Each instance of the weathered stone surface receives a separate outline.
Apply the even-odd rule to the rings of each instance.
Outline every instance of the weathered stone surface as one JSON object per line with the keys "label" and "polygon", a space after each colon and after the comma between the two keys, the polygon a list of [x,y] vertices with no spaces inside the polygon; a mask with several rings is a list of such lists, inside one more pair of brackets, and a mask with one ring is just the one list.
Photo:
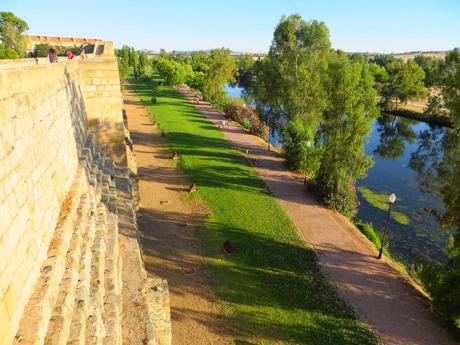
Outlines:
{"label": "weathered stone surface", "polygon": [[[150,292],[137,241],[136,206],[137,195],[132,177],[136,167],[132,151],[126,144],[130,142],[129,133],[124,126],[117,65],[111,46],[107,44],[106,54],[92,59],[67,61],[55,64],[0,63],[0,217],[2,224],[0,231],[0,344],[10,345],[29,344],[140,344],[127,339],[124,328],[125,323],[143,328],[142,341],[148,344],[157,344],[154,319],[168,319],[169,313],[163,308],[161,318],[156,316]],[[139,282],[122,280],[128,269]],[[160,343],[169,344],[171,339],[166,335]],[[133,296],[133,287],[138,288],[138,296]],[[119,185],[116,180],[124,180],[125,184]]]}

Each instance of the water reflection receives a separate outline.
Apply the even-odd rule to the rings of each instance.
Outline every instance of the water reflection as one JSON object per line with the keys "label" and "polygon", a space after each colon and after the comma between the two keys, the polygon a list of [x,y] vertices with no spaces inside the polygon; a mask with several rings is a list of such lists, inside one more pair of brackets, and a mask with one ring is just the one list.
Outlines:
{"label": "water reflection", "polygon": [[419,256],[427,256],[440,261],[446,260],[445,249],[447,245],[448,234],[440,230],[438,219],[432,210],[443,210],[443,204],[438,189],[433,186],[436,180],[427,165],[420,163],[429,161],[422,154],[422,147],[428,145],[432,150],[424,153],[436,160],[442,159],[443,149],[433,143],[434,138],[442,141],[448,129],[437,127],[431,127],[427,124],[420,122],[390,115],[383,115],[375,122],[369,142],[366,147],[366,152],[374,154],[375,165],[369,170],[367,177],[357,183],[367,193],[359,193],[359,197],[362,204],[358,213],[358,218],[371,223],[378,229],[382,229],[385,221],[385,211],[376,207],[374,200],[370,199],[367,188],[375,193],[388,194],[395,192],[398,196],[398,200],[393,209],[405,215],[410,222],[400,222],[393,220],[390,225],[392,236],[390,248],[400,258],[408,263]]}
{"label": "water reflection", "polygon": [[[383,228],[386,216],[386,205],[382,209],[382,202],[386,203],[386,196],[394,192],[398,197],[393,209],[399,215],[390,221],[391,251],[402,260],[409,262],[420,256],[426,256],[443,262],[447,257],[445,251],[448,240],[448,234],[440,230],[439,215],[444,209],[443,186],[441,176],[445,177],[452,165],[452,158],[446,162],[446,157],[460,153],[458,136],[455,142],[451,129],[436,127],[417,121],[383,114],[375,122],[368,142],[365,148],[367,154],[373,155],[375,164],[368,172],[367,177],[357,182],[359,199],[361,204],[357,218],[371,224],[378,230]],[[227,92],[233,96],[243,96],[242,89],[228,87]],[[279,144],[279,134],[275,133],[270,139],[272,144]],[[454,172],[450,172],[449,176],[453,176]]]}
{"label": "water reflection", "polygon": [[400,117],[385,115],[383,115],[377,119],[377,132],[379,133],[380,141],[374,152],[383,158],[396,159],[404,154],[406,142],[413,143],[416,137],[416,134],[412,128],[416,121],[414,121]]}

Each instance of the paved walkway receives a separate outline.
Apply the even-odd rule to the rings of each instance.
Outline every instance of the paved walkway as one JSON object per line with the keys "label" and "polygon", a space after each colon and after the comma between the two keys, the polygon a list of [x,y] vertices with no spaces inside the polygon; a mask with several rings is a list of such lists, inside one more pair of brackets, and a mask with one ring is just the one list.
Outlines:
{"label": "paved walkway", "polygon": [[224,321],[219,318],[219,313],[209,286],[209,275],[202,261],[202,251],[197,233],[202,227],[202,219],[208,212],[201,204],[183,201],[190,183],[182,171],[176,167],[176,161],[172,160],[166,142],[157,126],[152,124],[148,111],[133,92],[127,90],[123,93],[124,107],[127,115],[128,125],[133,143],[139,178],[140,208],[138,214],[138,224],[140,232],[144,263],[149,274],[167,279],[169,285],[172,329],[172,345],[233,344],[231,331],[227,329]]}
{"label": "paved walkway", "polygon": [[[267,152],[267,145],[259,138],[242,131],[241,126],[234,123],[222,129],[227,139],[244,152],[249,151],[248,158],[255,158],[258,163],[256,170],[291,218],[304,239],[313,246],[319,257],[321,265],[339,287],[345,298],[355,308],[362,318],[378,335],[384,344],[419,345],[449,345],[457,344],[438,323],[436,318],[430,311],[425,299],[416,289],[405,281],[399,272],[386,263],[376,259],[377,252],[355,227],[344,218],[325,208],[320,206],[306,190],[303,185],[302,179],[286,169],[281,158],[272,152]],[[225,118],[208,104],[203,102],[196,107],[216,125]],[[192,93],[184,88],[180,91],[190,99],[194,98]]]}

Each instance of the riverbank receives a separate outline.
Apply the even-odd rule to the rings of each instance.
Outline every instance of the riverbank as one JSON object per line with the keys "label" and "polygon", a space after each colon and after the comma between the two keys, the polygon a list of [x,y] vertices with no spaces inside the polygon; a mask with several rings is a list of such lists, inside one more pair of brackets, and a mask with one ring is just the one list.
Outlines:
{"label": "riverbank", "polygon": [[[302,180],[285,168],[282,159],[270,153],[257,137],[245,133],[238,125],[221,128],[227,139],[244,152],[248,150],[251,162],[256,162],[255,167],[258,174],[265,182],[273,194],[293,221],[305,241],[312,245],[319,256],[322,266],[347,300],[353,305],[360,315],[379,335],[383,343],[394,344],[457,344],[438,323],[438,319],[430,310],[428,301],[411,285],[405,282],[400,273],[389,263],[376,260],[377,251],[361,233],[343,217],[318,205],[303,187]],[[196,107],[217,126],[223,120],[223,115],[215,111],[208,103],[202,103]],[[184,94],[189,96],[187,91],[183,90]]]}
{"label": "riverbank", "polygon": [[433,125],[441,126],[451,128],[453,128],[453,124],[450,118],[445,116],[435,115],[427,115],[423,113],[418,112],[407,109],[400,109],[398,110],[390,111],[389,114],[423,122]]}

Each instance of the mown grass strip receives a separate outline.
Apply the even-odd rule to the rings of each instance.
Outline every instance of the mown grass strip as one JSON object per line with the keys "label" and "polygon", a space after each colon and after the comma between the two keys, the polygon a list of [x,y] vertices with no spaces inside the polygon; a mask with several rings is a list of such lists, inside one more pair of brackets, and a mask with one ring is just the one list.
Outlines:
{"label": "mown grass strip", "polygon": [[[235,344],[253,343],[258,344],[377,344],[375,337],[361,321],[357,320],[350,308],[341,300],[319,270],[315,253],[300,240],[294,225],[253,169],[248,165],[243,156],[224,139],[223,133],[216,128],[189,102],[169,86],[160,86],[154,81],[131,81],[137,93],[147,106],[154,119],[166,133],[166,138],[171,151],[179,152],[181,167],[198,186],[198,192],[193,196],[205,200],[211,212],[202,234],[203,244],[206,248],[207,260],[213,274],[213,288],[219,300],[222,314],[235,336]],[[232,255],[225,255],[221,249],[224,240],[230,240],[236,249]],[[155,94],[157,104],[152,104],[151,99]]]}

